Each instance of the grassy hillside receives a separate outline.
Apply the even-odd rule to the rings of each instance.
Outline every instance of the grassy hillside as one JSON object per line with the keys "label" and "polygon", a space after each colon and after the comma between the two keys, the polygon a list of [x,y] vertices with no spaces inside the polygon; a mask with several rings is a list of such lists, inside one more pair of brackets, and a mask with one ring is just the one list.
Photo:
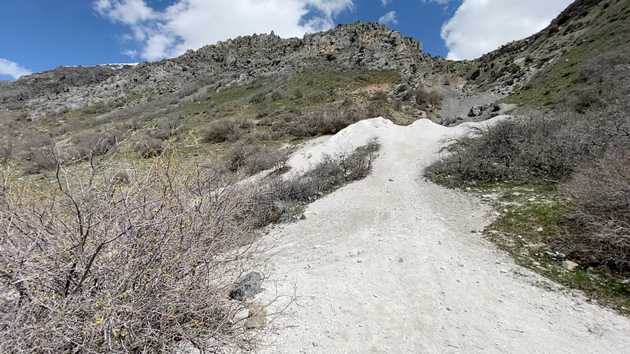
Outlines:
{"label": "grassy hillside", "polygon": [[578,34],[553,64],[539,73],[519,91],[509,98],[508,101],[535,108],[569,106],[583,113],[590,106],[604,103],[599,96],[612,94],[613,81],[628,81],[628,76],[617,76],[610,72],[614,66],[628,65],[630,61],[630,2],[622,0],[609,0],[607,1],[582,1],[584,6],[583,11],[568,13],[557,21],[564,24],[570,23],[566,30],[572,30]]}

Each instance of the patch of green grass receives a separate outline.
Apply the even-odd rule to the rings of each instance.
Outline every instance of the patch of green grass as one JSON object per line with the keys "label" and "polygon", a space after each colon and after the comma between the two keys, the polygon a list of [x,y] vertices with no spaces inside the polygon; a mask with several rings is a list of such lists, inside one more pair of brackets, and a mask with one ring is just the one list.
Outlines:
{"label": "patch of green grass", "polygon": [[494,226],[502,231],[515,234],[526,235],[528,239],[538,242],[545,241],[549,237],[561,231],[559,226],[563,217],[566,212],[559,202],[555,201],[549,201],[544,204],[536,204],[529,202],[522,206],[510,209],[503,215]]}
{"label": "patch of green grass", "polygon": [[571,211],[570,204],[563,200],[553,184],[528,184],[509,182],[498,182],[467,188],[484,197],[500,213],[493,223],[484,230],[485,237],[512,256],[517,264],[526,267],[547,277],[552,280],[569,288],[583,291],[587,296],[626,315],[630,315],[630,284],[625,283],[623,278],[605,269],[595,269],[581,266],[572,272],[562,267],[563,256],[557,253],[552,246],[554,237],[563,232],[567,232],[564,226]]}

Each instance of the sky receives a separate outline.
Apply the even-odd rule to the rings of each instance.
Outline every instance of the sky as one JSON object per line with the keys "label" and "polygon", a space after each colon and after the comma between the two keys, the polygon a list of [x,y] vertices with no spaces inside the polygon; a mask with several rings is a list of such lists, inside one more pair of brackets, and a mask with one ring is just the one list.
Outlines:
{"label": "sky", "polygon": [[289,0],[1,0],[0,5],[0,80],[11,80],[30,73],[49,70],[59,66],[91,65],[151,61],[177,56],[189,50],[241,35],[274,32],[283,37],[300,37],[307,33],[329,29],[337,24],[364,21],[380,22],[404,34],[418,39],[427,53],[452,59],[473,59],[511,41],[524,38],[546,27],[573,0]]}

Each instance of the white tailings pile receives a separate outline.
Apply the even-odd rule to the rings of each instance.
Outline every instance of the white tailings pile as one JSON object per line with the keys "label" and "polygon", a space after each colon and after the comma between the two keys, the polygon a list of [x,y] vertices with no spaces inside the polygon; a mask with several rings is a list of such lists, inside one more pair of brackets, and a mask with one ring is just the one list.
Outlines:
{"label": "white tailings pile", "polygon": [[266,353],[630,353],[630,321],[607,309],[586,302],[582,296],[559,288],[534,273],[514,264],[511,258],[480,237],[479,233],[489,221],[490,211],[474,196],[440,187],[422,179],[422,170],[436,159],[446,139],[466,134],[474,123],[448,129],[423,119],[408,127],[397,126],[385,119],[377,118],[360,122],[327,139],[319,139],[294,155],[289,163],[295,170],[304,171],[317,163],[323,156],[349,152],[376,137],[382,145],[372,174],[363,180],[350,184],[310,205],[305,212],[306,220],[273,228],[263,241],[271,249],[264,255],[268,260],[266,290],[256,300],[263,302],[285,295],[297,295],[297,301],[281,315],[273,317],[272,313],[283,308],[286,298],[281,298],[270,306],[270,330],[262,336],[267,342],[259,350]]}

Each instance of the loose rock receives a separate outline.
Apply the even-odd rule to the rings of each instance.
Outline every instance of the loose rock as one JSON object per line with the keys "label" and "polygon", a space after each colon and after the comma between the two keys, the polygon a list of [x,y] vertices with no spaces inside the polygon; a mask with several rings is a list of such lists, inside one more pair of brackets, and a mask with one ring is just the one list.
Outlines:
{"label": "loose rock", "polygon": [[562,262],[562,267],[567,270],[569,271],[573,271],[580,266],[578,265],[580,264],[567,260],[566,260]]}
{"label": "loose rock", "polygon": [[258,272],[249,272],[240,278],[235,288],[230,292],[229,297],[236,300],[242,301],[253,298],[254,296],[262,291],[262,283],[264,278],[262,274]]}

